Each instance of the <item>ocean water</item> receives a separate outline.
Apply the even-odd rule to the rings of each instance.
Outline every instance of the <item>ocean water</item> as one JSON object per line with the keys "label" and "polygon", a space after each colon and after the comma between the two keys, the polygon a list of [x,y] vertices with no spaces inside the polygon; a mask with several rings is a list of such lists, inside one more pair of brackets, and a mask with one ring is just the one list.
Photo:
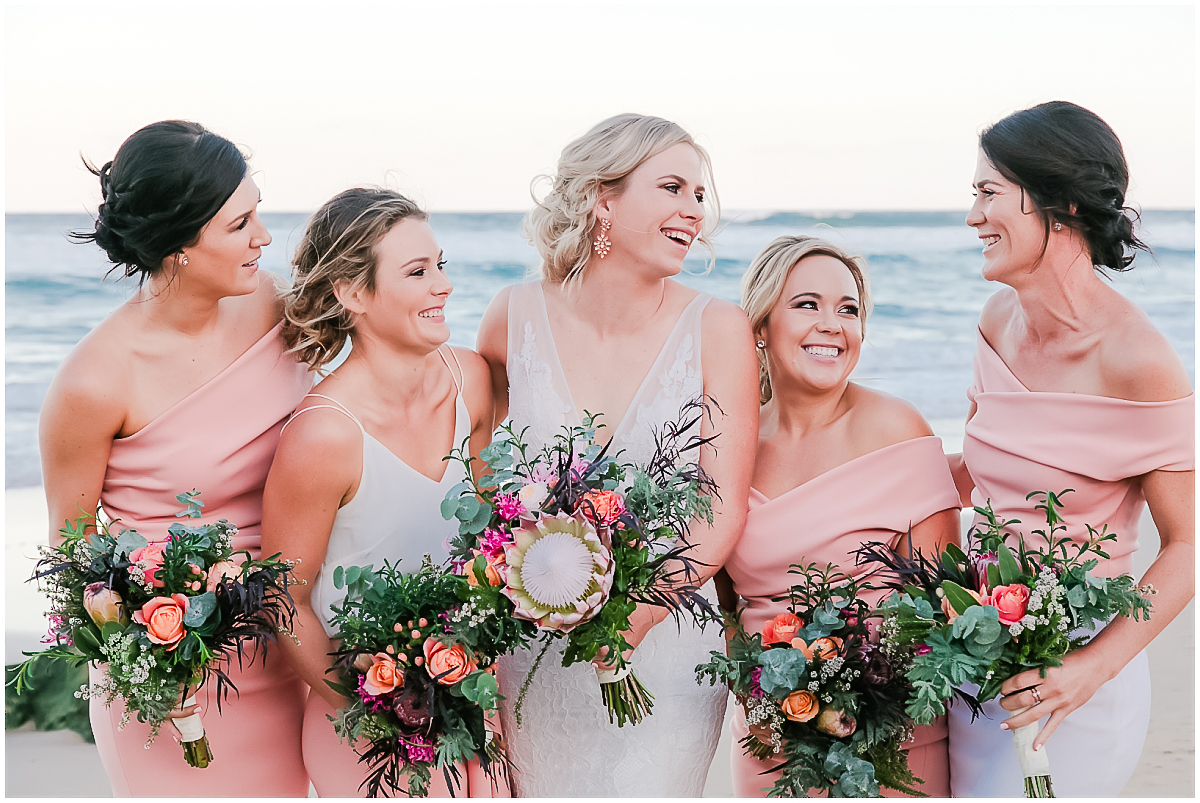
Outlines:
{"label": "ocean water", "polygon": [[[980,278],[980,244],[973,230],[962,224],[966,211],[909,213],[860,212],[820,216],[796,213],[728,213],[716,238],[716,260],[707,271],[702,250],[685,262],[684,283],[737,303],[740,277],[755,254],[777,235],[803,233],[829,238],[867,259],[874,309],[855,379],[912,401],[939,431],[965,418],[978,312],[996,287]],[[5,262],[5,488],[29,487],[41,484],[36,437],[37,414],[49,383],[68,350],[136,289],[131,282],[103,277],[108,265],[98,247],[70,242],[66,232],[89,225],[87,215],[6,215]],[[430,221],[448,260],[447,270],[456,287],[446,309],[454,345],[473,345],[479,320],[490,298],[504,285],[521,280],[537,264],[536,254],[520,234],[520,213],[434,214]],[[1175,346],[1191,373],[1195,362],[1195,213],[1190,211],[1145,211],[1142,236],[1154,249],[1154,256],[1140,255],[1135,270],[1114,276],[1113,285],[1141,306]],[[264,214],[275,241],[264,250],[260,266],[282,275],[308,216],[302,214]]]}

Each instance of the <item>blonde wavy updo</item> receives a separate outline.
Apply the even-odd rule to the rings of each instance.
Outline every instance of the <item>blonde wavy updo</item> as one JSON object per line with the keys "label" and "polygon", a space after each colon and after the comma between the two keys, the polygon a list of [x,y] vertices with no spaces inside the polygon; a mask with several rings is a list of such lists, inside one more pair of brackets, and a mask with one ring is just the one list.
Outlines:
{"label": "blonde wavy updo", "polygon": [[678,124],[657,117],[626,113],[602,121],[563,150],[554,176],[538,176],[533,183],[545,180],[551,181],[551,191],[539,201],[534,194],[535,207],[524,219],[524,233],[541,257],[539,272],[542,277],[556,284],[569,284],[579,279],[590,257],[596,222],[594,207],[602,197],[620,195],[628,176],[645,161],[680,143],[690,144],[699,155],[704,185],[706,213],[698,240],[711,253],[710,236],[718,221],[720,212],[708,154]]}
{"label": "blonde wavy updo", "polygon": [[[839,247],[825,240],[803,235],[778,237],[766,246],[753,260],[741,280],[741,305],[749,319],[756,338],[782,294],[784,286],[793,268],[805,257],[819,255],[833,257],[845,265],[853,277],[859,297],[859,317],[864,335],[870,304],[865,263],[861,257],[850,255]],[[765,404],[773,396],[765,351],[757,348],[760,384],[760,404]]]}
{"label": "blonde wavy updo", "polygon": [[322,206],[309,221],[293,258],[293,288],[286,294],[282,335],[290,353],[317,369],[335,358],[353,332],[353,318],[336,297],[335,288],[340,284],[363,287],[374,292],[378,262],[374,247],[399,221],[411,218],[423,221],[429,218],[415,203],[396,192],[380,188],[355,188],[340,193]]}

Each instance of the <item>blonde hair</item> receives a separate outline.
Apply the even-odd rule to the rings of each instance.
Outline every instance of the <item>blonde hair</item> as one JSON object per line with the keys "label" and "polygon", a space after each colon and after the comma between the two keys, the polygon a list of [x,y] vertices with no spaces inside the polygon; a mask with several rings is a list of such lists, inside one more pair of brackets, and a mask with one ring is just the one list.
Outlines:
{"label": "blonde hair", "polygon": [[712,254],[711,235],[720,217],[719,201],[713,183],[709,155],[676,123],[656,117],[627,113],[606,119],[564,148],[554,176],[537,176],[533,183],[546,179],[552,182],[551,191],[539,201],[534,194],[535,208],[524,218],[524,234],[540,255],[539,275],[553,283],[568,284],[578,280],[590,257],[596,220],[593,208],[602,197],[621,194],[629,175],[647,160],[680,143],[692,145],[700,159],[702,178],[706,187],[705,206],[711,206],[712,214],[706,214],[698,241]]}
{"label": "blonde hair", "polygon": [[373,247],[400,221],[411,218],[423,221],[429,218],[415,203],[396,192],[380,188],[353,188],[339,194],[324,204],[310,219],[293,258],[293,286],[285,296],[282,336],[290,352],[316,369],[336,358],[353,331],[353,317],[338,300],[335,290],[339,284],[358,285],[371,292],[375,289],[377,257]]}
{"label": "blonde hair", "polygon": [[[830,256],[842,262],[852,274],[859,296],[859,318],[864,334],[870,303],[865,263],[861,257],[852,256],[836,245],[818,238],[802,235],[778,237],[766,246],[753,260],[741,280],[741,305],[748,317],[756,337],[782,294],[784,286],[793,268],[805,257],[816,255]],[[760,404],[764,404],[772,398],[772,390],[765,350],[757,349],[760,385]]]}

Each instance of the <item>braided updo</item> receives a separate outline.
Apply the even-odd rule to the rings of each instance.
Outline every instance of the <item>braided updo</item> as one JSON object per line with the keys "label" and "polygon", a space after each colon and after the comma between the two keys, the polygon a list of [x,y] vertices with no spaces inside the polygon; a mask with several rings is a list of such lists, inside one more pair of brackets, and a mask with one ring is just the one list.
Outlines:
{"label": "braided updo", "polygon": [[1121,143],[1111,128],[1097,115],[1071,102],[1053,101],[1014,113],[982,131],[980,145],[989,162],[1008,180],[1022,187],[1037,209],[1048,238],[1052,220],[1079,231],[1086,241],[1093,266],[1121,271],[1131,268],[1135,249],[1150,250],[1134,233],[1133,225],[1140,215],[1124,204],[1130,176]]}
{"label": "braided updo", "polygon": [[76,241],[93,241],[104,250],[115,268],[123,268],[124,275],[143,281],[159,272],[165,258],[196,241],[203,226],[214,217],[247,175],[246,157],[233,143],[196,123],[169,119],[140,128],[121,145],[114,159],[98,168],[84,161],[89,170],[100,178],[102,196],[93,231],[71,232]]}

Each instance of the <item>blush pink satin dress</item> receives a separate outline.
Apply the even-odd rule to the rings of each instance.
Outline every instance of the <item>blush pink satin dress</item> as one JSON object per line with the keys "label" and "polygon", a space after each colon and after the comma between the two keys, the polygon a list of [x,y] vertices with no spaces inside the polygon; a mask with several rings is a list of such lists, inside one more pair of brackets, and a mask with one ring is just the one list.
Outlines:
{"label": "blush pink satin dress", "polygon": [[[963,456],[975,486],[971,500],[979,507],[989,500],[998,517],[1021,520],[1014,528],[1030,540],[1033,528],[1045,528],[1044,516],[1025,495],[1032,491],[1074,489],[1062,498],[1065,536],[1080,542],[1087,540],[1087,524],[1099,529],[1104,524],[1119,537],[1104,547],[1111,559],[1101,562],[1094,573],[1102,577],[1133,572],[1132,554],[1138,549],[1138,523],[1145,506],[1139,478],[1152,470],[1194,471],[1195,395],[1164,402],[1139,402],[1082,394],[1029,391],[979,332],[973,385],[968,394],[978,407],[966,428]],[[1064,720],[1044,747],[1049,756],[1055,794],[1064,797],[1106,797],[1119,795],[1136,767],[1148,727],[1150,703],[1148,661],[1144,650],[1087,702]],[[1018,797],[1023,794],[1022,778],[1009,733],[997,725],[1009,715],[993,701],[984,705],[987,716],[973,722],[960,705],[950,709],[951,761],[954,796]]]}
{"label": "blush pink satin dress", "polygon": [[[107,518],[120,520],[114,528],[133,528],[152,542],[165,540],[167,528],[183,508],[174,497],[184,491],[199,489],[204,506],[203,524],[225,518],[240,529],[233,544],[259,558],[263,488],[284,421],[311,387],[309,368],[286,355],[277,325],[220,373],[131,436],[113,441],[100,503]],[[237,688],[218,711],[213,682],[196,694],[214,759],[208,768],[198,769],[186,765],[174,727],[165,723],[150,749],[144,747],[150,729],[131,714],[129,724],[118,729],[125,708],[118,699],[110,709],[97,698],[90,702],[90,721],[102,761],[116,797],[306,797],[309,788],[302,758],[301,733],[307,686],[294,674],[278,649],[270,649],[264,668],[261,658],[239,669],[236,657],[228,671]],[[101,677],[93,666],[92,681]]]}
{"label": "blush pink satin dress", "polygon": [[[866,541],[892,542],[912,526],[943,510],[961,507],[939,437],[928,436],[900,442],[858,457],[808,481],[772,500],[752,488],[745,532],[724,566],[745,606],[740,619],[748,633],[759,632],[764,624],[787,609],[786,602],[771,599],[785,593],[797,578],[787,572],[792,564],[832,563],[851,576],[862,577],[870,567],[856,566],[853,552]],[[945,721],[941,720],[929,726],[917,728],[912,741],[908,743],[910,769],[924,781],[923,790],[933,797],[947,797],[950,793]],[[736,797],[763,797],[777,776],[769,772],[772,764],[743,754],[738,741],[748,734],[743,710],[737,705],[730,729],[734,742],[730,756]],[[885,592],[869,592],[863,596],[874,604]],[[885,796],[902,796],[893,790],[883,789]]]}

